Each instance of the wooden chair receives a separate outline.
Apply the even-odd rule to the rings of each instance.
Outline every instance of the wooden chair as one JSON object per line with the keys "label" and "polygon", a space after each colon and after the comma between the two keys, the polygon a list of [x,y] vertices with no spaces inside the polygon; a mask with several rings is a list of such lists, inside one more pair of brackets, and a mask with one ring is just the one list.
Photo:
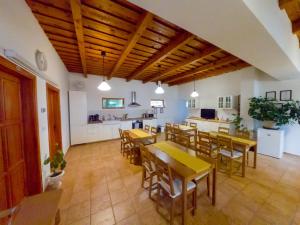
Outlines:
{"label": "wooden chair", "polygon": [[127,133],[124,133],[126,138],[128,141],[128,145],[126,146],[127,158],[129,158],[129,162],[133,164],[135,164],[137,163],[137,159],[139,159],[140,155],[140,146],[135,142],[134,141],[129,134],[129,132],[125,132]]}
{"label": "wooden chair", "polygon": [[188,122],[187,121],[183,121],[182,123],[181,121],[181,125],[183,125],[188,126]]}
{"label": "wooden chair", "polygon": [[172,125],[170,123],[166,123],[165,126],[165,140],[173,139],[172,138]]}
{"label": "wooden chair", "polygon": [[173,124],[174,129],[175,128],[179,128],[179,124]]}
{"label": "wooden chair", "polygon": [[225,134],[229,134],[229,128],[223,127],[219,127],[218,130],[219,133]]}
{"label": "wooden chair", "polygon": [[144,130],[148,132],[150,131],[150,126],[149,125],[145,125]]}
{"label": "wooden chair", "polygon": [[197,123],[191,122],[190,123],[190,127],[197,128]]}
{"label": "wooden chair", "polygon": [[199,154],[212,158],[216,158],[217,156],[217,146],[214,145],[210,137],[210,134],[207,132],[198,131],[198,135],[196,147],[196,155]]}
{"label": "wooden chair", "polygon": [[[128,136],[129,135],[128,131],[119,129],[119,133],[121,137],[121,153],[124,157],[125,154],[128,156],[129,141]],[[126,135],[127,133],[128,135]]]}
{"label": "wooden chair", "polygon": [[156,135],[157,133],[157,128],[155,127],[151,127],[151,133],[152,135]]}
{"label": "wooden chair", "polygon": [[[159,214],[159,208],[162,204],[161,203],[161,192],[167,196],[171,201],[170,214],[170,224],[173,225],[175,214],[175,206],[177,202],[182,200],[182,180],[174,177],[171,169],[168,164],[157,158],[156,157],[155,163],[157,176],[158,178],[158,187],[156,205],[156,209]],[[194,182],[189,182],[187,186],[187,195],[192,195],[192,207],[188,209],[191,210],[193,215],[194,215],[197,204],[197,200],[196,185]]]}
{"label": "wooden chair", "polygon": [[144,145],[140,145],[141,158],[142,162],[142,187],[145,188],[145,182],[148,181],[149,181],[149,187],[148,185],[149,195],[149,199],[150,197],[153,201],[151,194],[153,190],[157,189],[157,182],[153,183],[153,178],[157,175],[156,172],[155,165],[154,160],[155,162],[155,158],[148,150]]}
{"label": "wooden chair", "polygon": [[[226,158],[229,163],[229,176],[233,175],[232,174],[233,164],[234,161],[242,164],[242,166],[246,166],[240,161],[242,159],[243,155],[243,153],[239,151],[234,150],[231,138],[229,138],[218,135],[217,137],[218,145],[218,162],[220,165],[221,160],[223,157]],[[217,167],[220,168],[220,166]]]}
{"label": "wooden chair", "polygon": [[188,150],[191,146],[191,142],[190,135],[187,134],[182,131],[178,128],[173,127],[173,136],[174,134],[173,140],[174,142],[183,146],[187,148],[185,149]]}
{"label": "wooden chair", "polygon": [[[250,131],[248,130],[236,130],[235,135],[238,137],[246,139],[250,139]],[[234,149],[242,151],[245,146],[240,145],[236,144],[234,145]],[[249,163],[249,151],[254,151],[251,149],[250,148],[248,152],[247,150],[247,166]]]}

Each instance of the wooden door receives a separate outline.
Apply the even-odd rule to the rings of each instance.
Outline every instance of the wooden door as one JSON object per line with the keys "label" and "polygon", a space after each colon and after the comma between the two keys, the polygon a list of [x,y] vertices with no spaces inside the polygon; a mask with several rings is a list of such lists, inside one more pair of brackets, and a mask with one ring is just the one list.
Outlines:
{"label": "wooden door", "polygon": [[57,144],[60,149],[62,148],[61,131],[61,125],[60,104],[60,97],[59,90],[49,84],[47,84],[47,102],[48,120],[49,150],[50,157],[52,157],[55,153],[57,149],[56,150],[56,146]]}
{"label": "wooden door", "polygon": [[20,80],[5,73],[0,71],[0,197],[0,210],[17,205],[23,198],[26,194],[25,173],[25,164],[23,148],[22,127],[21,93],[21,87]]}

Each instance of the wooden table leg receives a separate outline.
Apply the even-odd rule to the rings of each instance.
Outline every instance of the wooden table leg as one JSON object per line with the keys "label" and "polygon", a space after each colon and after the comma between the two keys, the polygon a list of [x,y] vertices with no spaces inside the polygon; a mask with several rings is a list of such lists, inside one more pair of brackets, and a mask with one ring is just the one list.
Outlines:
{"label": "wooden table leg", "polygon": [[168,129],[166,128],[164,132],[165,132],[165,139],[167,142],[168,138]]}
{"label": "wooden table leg", "polygon": [[213,177],[212,192],[212,205],[215,205],[216,201],[216,193],[217,177],[217,170],[216,165],[213,170]]}
{"label": "wooden table leg", "polygon": [[245,177],[246,171],[246,158],[247,150],[245,147],[243,152],[242,167],[242,177]]}
{"label": "wooden table leg", "polygon": [[256,168],[257,160],[257,145],[256,145],[253,147],[254,151],[254,163],[253,167]]}
{"label": "wooden table leg", "polygon": [[187,182],[186,178],[183,178],[182,183],[182,225],[187,225]]}

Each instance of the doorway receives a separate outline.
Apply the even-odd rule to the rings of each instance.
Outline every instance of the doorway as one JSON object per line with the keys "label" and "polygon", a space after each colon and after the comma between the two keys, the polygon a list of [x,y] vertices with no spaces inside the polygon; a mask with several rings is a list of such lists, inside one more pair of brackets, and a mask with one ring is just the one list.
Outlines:
{"label": "doorway", "polygon": [[[20,68],[0,56],[0,197],[0,210],[6,209],[14,206],[20,203],[25,196],[39,193],[42,191],[41,172],[41,166],[39,146],[36,93],[36,81],[35,76]],[[3,219],[0,224],[5,223]]]}
{"label": "doorway", "polygon": [[61,121],[60,100],[60,94],[59,89],[47,83],[47,101],[48,121],[48,125],[49,145],[49,151],[50,159],[56,153],[57,149],[61,150],[62,148],[61,126]]}

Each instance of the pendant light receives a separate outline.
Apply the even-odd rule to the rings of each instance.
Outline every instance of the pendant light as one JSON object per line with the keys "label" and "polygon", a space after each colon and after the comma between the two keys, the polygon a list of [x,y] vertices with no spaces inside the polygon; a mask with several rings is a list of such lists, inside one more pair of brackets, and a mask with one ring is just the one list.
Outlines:
{"label": "pendant light", "polygon": [[199,96],[198,92],[196,92],[195,87],[195,77],[194,79],[194,89],[190,96],[193,98],[195,98]]}
{"label": "pendant light", "polygon": [[99,85],[97,88],[101,91],[109,91],[111,89],[110,85],[106,82],[104,72],[104,59],[106,55],[106,53],[107,52],[103,51],[102,50],[101,55],[103,58],[102,63],[103,63],[102,67],[103,65],[103,80]]}
{"label": "pendant light", "polygon": [[[161,81],[158,81],[156,90],[155,91],[156,94],[164,94],[164,89],[162,88]],[[158,65],[159,71],[159,75],[160,73],[160,69],[161,65]]]}

